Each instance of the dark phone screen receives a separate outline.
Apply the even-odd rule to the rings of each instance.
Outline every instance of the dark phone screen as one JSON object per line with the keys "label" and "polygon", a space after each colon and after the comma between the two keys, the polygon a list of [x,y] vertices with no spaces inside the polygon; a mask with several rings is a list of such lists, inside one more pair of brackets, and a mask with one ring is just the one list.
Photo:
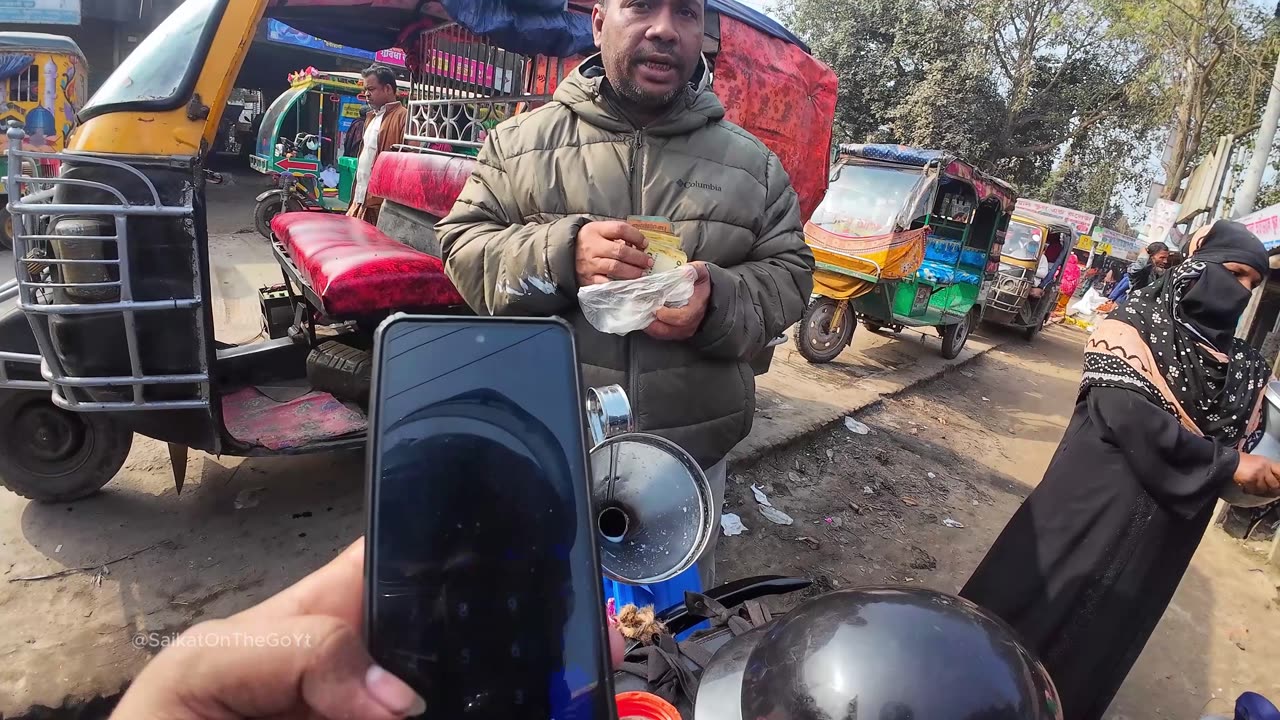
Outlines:
{"label": "dark phone screen", "polygon": [[605,720],[612,715],[606,662],[601,577],[593,542],[576,362],[569,329],[554,322],[412,320],[398,320],[384,328],[378,350],[369,540],[367,631],[372,654],[378,662],[416,688],[432,716],[449,717]]}

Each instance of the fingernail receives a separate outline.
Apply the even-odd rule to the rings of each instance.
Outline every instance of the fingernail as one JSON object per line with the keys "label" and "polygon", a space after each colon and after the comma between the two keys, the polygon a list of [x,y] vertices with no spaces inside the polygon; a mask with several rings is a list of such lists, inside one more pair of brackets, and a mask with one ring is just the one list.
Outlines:
{"label": "fingernail", "polygon": [[411,687],[379,665],[375,664],[370,666],[366,673],[365,684],[367,690],[377,702],[390,711],[409,717],[419,716],[426,711],[426,703]]}

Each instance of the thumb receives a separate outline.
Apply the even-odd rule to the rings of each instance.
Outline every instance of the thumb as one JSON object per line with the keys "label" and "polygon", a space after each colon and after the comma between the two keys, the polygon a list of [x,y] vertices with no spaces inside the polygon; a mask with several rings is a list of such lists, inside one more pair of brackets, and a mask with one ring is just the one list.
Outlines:
{"label": "thumb", "polygon": [[702,284],[708,282],[710,279],[710,274],[705,262],[700,261],[696,261],[688,264],[694,268],[696,275],[695,280],[695,284]]}
{"label": "thumb", "polygon": [[195,626],[181,636],[145,668],[118,706],[113,718],[151,718],[166,717],[217,718],[270,717],[307,711],[318,716],[362,720],[395,720],[423,713],[426,704],[409,686],[373,662],[353,627],[337,619],[325,616],[302,616],[258,621],[217,620]]}

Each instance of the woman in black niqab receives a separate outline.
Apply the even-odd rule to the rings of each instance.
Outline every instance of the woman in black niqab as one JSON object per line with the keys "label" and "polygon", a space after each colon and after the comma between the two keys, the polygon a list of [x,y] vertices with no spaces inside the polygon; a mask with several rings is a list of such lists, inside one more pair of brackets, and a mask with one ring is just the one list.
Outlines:
{"label": "woman in black niqab", "polygon": [[1003,618],[1043,660],[1058,689],[1066,720],[1101,718],[1170,601],[1207,526],[1218,494],[1232,481],[1253,494],[1280,495],[1280,465],[1246,452],[1262,437],[1261,409],[1269,372],[1259,353],[1233,334],[1253,290],[1269,271],[1267,254],[1259,240],[1240,224],[1220,221],[1196,234],[1188,248],[1188,259],[1139,292],[1097,328],[1086,346],[1083,378],[1073,417],[1042,482],[1021,506],[960,593]]}

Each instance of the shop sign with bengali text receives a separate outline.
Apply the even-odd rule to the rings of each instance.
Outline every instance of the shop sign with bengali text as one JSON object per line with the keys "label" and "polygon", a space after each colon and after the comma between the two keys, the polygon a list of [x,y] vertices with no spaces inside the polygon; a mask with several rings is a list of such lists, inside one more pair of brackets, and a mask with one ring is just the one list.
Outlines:
{"label": "shop sign with bengali text", "polygon": [[374,61],[380,64],[403,68],[406,67],[406,54],[404,50],[397,48],[392,48],[375,52]]}
{"label": "shop sign with bengali text", "polygon": [[1243,224],[1260,239],[1269,251],[1280,248],[1280,204],[1276,204],[1242,217],[1237,221]]}
{"label": "shop sign with bengali text", "polygon": [[1117,257],[1132,261],[1136,260],[1142,248],[1140,241],[1136,238],[1108,229],[1099,227],[1092,230],[1091,237],[1095,240],[1096,247],[1109,246],[1108,254]]}
{"label": "shop sign with bengali text", "polygon": [[1032,200],[1027,198],[1019,198],[1016,203],[1015,210],[1022,210],[1044,216],[1061,220],[1071,225],[1080,233],[1087,234],[1093,227],[1095,216],[1085,212],[1073,209]]}

